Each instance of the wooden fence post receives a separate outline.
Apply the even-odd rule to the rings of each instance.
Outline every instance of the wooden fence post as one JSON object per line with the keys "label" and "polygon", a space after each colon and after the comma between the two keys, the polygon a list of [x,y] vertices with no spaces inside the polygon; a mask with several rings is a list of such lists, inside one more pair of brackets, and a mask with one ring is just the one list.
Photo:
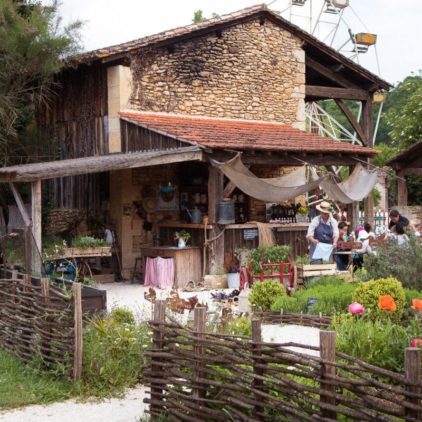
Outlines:
{"label": "wooden fence post", "polygon": [[[331,382],[328,378],[336,376],[336,367],[327,363],[330,362],[336,363],[336,331],[320,331],[320,357],[324,362],[321,366],[321,378]],[[335,393],[336,389],[335,385],[332,385],[321,383],[320,388],[320,400],[324,403],[335,406],[336,404]],[[321,411],[323,417],[335,419],[337,415],[335,411],[322,408]]]}
{"label": "wooden fence post", "polygon": [[[419,386],[421,378],[421,373],[420,348],[412,348],[410,347],[405,349],[405,371],[406,381],[412,385],[406,385],[406,390],[411,393],[415,393],[420,394],[422,389]],[[405,415],[416,420],[420,420],[421,416],[422,416],[420,411],[408,408],[405,408]],[[419,407],[421,405],[421,401],[419,397],[408,396],[405,400],[414,404]]]}
{"label": "wooden fence post", "polygon": [[82,362],[83,342],[82,319],[82,306],[81,287],[81,283],[74,282],[72,287],[74,300],[74,351],[73,374],[73,380],[75,381],[80,379],[82,374]]}
{"label": "wooden fence post", "polygon": [[25,273],[31,275],[32,271],[32,235],[31,226],[27,226],[24,230],[24,251],[25,269]]}
{"label": "wooden fence post", "polygon": [[[196,307],[194,310],[194,327],[195,337],[202,340],[205,336],[206,326],[206,307]],[[205,353],[204,347],[199,343],[195,345],[194,349],[196,360],[195,367],[195,371],[194,375],[196,383],[200,384],[198,380],[199,379],[204,377],[204,373],[202,369],[204,365],[202,361],[202,357]],[[203,387],[199,387],[194,389],[193,390],[193,396],[197,398],[206,398],[206,389]]]}
{"label": "wooden fence post", "polygon": [[[253,368],[254,374],[260,376],[264,376],[264,369],[255,365],[261,362],[258,358],[259,354],[257,351],[258,344],[262,342],[261,321],[260,319],[252,319],[252,354],[254,364]],[[254,378],[252,385],[253,389],[258,390],[262,390],[264,384],[261,379]],[[254,414],[262,413],[264,409],[263,406],[254,406]],[[262,403],[263,399],[261,395],[255,394],[255,400]]]}
{"label": "wooden fence post", "polygon": [[11,279],[13,280],[17,280],[18,278],[18,270],[12,270],[11,273]]}
{"label": "wooden fence post", "polygon": [[[163,325],[165,321],[166,304],[165,300],[156,300],[154,306],[154,312],[153,321],[160,326],[154,325],[153,330],[153,337],[152,350],[155,351],[160,352],[164,345],[164,329]],[[151,398],[150,411],[151,415],[159,414],[163,412],[162,406],[157,404],[157,402],[162,402],[163,398],[163,389],[161,384],[151,380]],[[160,363],[161,358],[157,358],[153,355],[151,359],[151,373],[153,379],[161,379],[162,367]]]}

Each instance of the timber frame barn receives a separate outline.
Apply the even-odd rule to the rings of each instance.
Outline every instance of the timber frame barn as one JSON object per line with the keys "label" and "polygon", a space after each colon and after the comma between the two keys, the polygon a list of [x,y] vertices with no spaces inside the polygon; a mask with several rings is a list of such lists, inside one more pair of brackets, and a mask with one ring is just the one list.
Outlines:
{"label": "timber frame barn", "polygon": [[[67,59],[65,67],[57,77],[60,88],[49,107],[38,111],[37,124],[51,139],[57,160],[0,169],[0,182],[28,182],[32,184],[32,230],[39,248],[41,244],[41,182],[50,183],[51,200],[55,207],[89,209],[113,223],[119,240],[123,274],[130,279],[136,258],[141,256],[143,248],[153,244],[173,245],[173,231],[184,229],[191,231],[193,248],[197,248],[202,273],[215,274],[224,264],[224,259],[239,247],[257,247],[257,239],[244,234],[253,227],[248,221],[265,221],[265,204],[238,192],[210,162],[210,157],[223,161],[242,151],[242,161],[259,177],[278,177],[304,162],[319,165],[355,165],[372,157],[372,115],[373,93],[391,88],[389,84],[262,5],[257,5],[231,14],[146,37],[130,42],[81,54]],[[353,145],[305,132],[305,102],[333,99],[357,133],[363,145]],[[293,224],[276,228],[278,242],[292,244],[294,254],[306,254],[305,233],[307,224]],[[237,198],[236,224],[225,226],[218,224],[218,205],[224,197]],[[209,219],[204,223],[188,222],[184,211],[195,206]],[[362,123],[356,120],[343,100],[362,101]],[[160,201],[159,193],[170,183],[178,194],[167,203]],[[204,237],[216,240],[206,243]]]}

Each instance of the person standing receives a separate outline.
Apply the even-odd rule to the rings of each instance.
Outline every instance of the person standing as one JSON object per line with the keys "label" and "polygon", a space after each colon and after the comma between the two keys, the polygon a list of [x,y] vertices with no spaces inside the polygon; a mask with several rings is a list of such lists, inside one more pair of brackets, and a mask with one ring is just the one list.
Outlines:
{"label": "person standing", "polygon": [[321,214],[313,218],[308,228],[307,236],[306,237],[310,243],[310,248],[309,252],[310,256],[311,264],[315,264],[322,263],[322,260],[317,259],[317,260],[311,259],[314,253],[318,243],[331,244],[334,250],[337,247],[337,243],[339,236],[338,224],[331,214],[332,210],[331,203],[324,201],[315,207]]}

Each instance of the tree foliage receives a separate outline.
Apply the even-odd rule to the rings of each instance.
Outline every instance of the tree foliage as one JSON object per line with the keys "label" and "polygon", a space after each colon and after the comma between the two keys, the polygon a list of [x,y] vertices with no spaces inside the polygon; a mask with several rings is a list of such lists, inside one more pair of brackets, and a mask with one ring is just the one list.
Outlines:
{"label": "tree foliage", "polygon": [[49,6],[42,5],[40,1],[34,1],[0,0],[0,153],[5,156],[10,155],[10,149],[20,142],[19,136],[23,133],[33,118],[33,110],[37,103],[45,102],[54,92],[53,75],[59,71],[62,65],[61,59],[67,55],[74,53],[79,49],[79,30],[81,26],[80,20],[64,27],[58,12],[58,1],[54,0]]}
{"label": "tree foliage", "polygon": [[411,145],[422,138],[422,71],[415,75],[412,75],[407,77],[395,87],[390,95],[390,104],[385,115],[387,123],[391,129],[390,135],[394,143],[402,149],[408,148]]}

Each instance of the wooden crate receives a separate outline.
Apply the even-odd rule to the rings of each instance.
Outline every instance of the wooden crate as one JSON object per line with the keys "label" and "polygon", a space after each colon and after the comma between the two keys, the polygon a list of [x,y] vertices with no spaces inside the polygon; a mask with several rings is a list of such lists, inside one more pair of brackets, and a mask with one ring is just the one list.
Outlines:
{"label": "wooden crate", "polygon": [[299,287],[302,286],[307,278],[316,277],[323,275],[334,275],[336,272],[336,264],[319,264],[315,265],[307,264],[297,264],[297,283]]}

